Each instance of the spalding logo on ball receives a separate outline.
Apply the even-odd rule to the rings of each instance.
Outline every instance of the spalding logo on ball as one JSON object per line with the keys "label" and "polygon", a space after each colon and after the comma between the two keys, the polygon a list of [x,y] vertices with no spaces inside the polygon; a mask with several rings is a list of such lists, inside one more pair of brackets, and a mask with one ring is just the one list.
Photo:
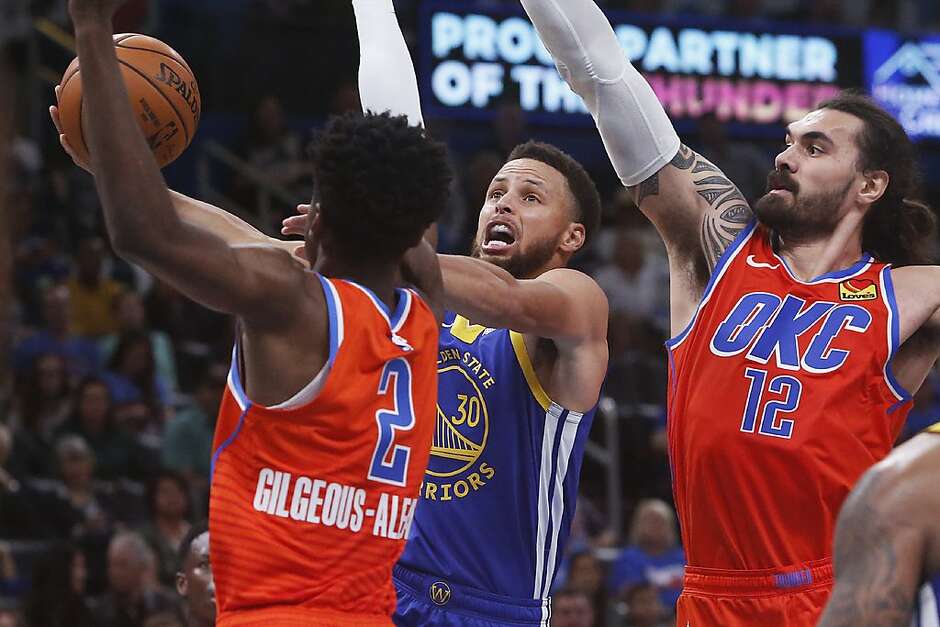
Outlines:
{"label": "spalding logo on ball", "polygon": [[[116,34],[114,41],[123,79],[137,120],[160,167],[164,167],[176,159],[190,144],[198,126],[201,110],[201,98],[195,78],[188,64],[175,50],[155,38],[138,34]],[[82,125],[82,89],[79,63],[76,57],[62,76],[58,107],[63,132],[80,159],[87,162],[89,158]]]}

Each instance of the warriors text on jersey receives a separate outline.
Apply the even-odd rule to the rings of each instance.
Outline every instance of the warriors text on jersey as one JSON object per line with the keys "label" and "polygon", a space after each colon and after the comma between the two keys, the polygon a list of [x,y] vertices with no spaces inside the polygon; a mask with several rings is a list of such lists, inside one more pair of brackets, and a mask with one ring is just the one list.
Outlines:
{"label": "warriors text on jersey", "polygon": [[319,391],[294,400],[292,406],[263,407],[252,403],[242,387],[243,374],[237,347],[215,432],[210,508],[213,571],[215,577],[220,625],[276,624],[387,625],[396,604],[391,572],[409,534],[434,428],[438,331],[433,315],[420,297],[410,290],[397,290],[398,304],[392,312],[366,288],[351,282],[310,274],[323,285],[329,313],[330,351],[329,361],[311,385]]}
{"label": "warriors text on jersey", "polygon": [[721,257],[690,326],[670,342],[669,441],[676,504],[690,568],[748,570],[773,569],[781,589],[807,583],[808,564],[831,557],[835,520],[845,497],[865,469],[888,454],[910,408],[910,398],[893,377],[889,363],[899,345],[899,323],[889,267],[866,255],[851,267],[806,281],[797,280],[773,249],[767,229],[752,223]]}
{"label": "warriors text on jersey", "polygon": [[522,335],[505,329],[492,329],[470,324],[464,317],[449,315],[442,331],[438,356],[439,392],[436,424],[431,455],[411,536],[400,563],[401,567],[436,576],[444,581],[509,598],[540,602],[546,599],[570,529],[582,459],[594,409],[584,414],[567,410],[550,399],[536,377]]}

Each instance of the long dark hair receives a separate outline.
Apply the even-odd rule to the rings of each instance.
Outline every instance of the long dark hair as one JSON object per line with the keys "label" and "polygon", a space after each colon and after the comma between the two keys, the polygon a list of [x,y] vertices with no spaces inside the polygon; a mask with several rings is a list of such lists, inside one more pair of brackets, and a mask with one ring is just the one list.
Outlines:
{"label": "long dark hair", "polygon": [[882,170],[888,173],[889,183],[883,195],[870,209],[863,225],[862,247],[880,261],[891,263],[898,266],[931,264],[936,262],[937,214],[923,199],[922,184],[915,148],[901,125],[886,111],[865,95],[850,90],[820,104],[817,108],[841,111],[861,119],[865,128],[858,134],[857,143],[860,154],[858,168],[862,171]]}

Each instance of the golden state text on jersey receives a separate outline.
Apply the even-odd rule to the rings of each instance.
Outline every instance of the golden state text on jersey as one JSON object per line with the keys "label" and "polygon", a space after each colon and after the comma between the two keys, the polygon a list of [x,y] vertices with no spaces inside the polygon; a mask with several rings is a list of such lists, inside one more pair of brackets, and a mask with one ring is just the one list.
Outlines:
{"label": "golden state text on jersey", "polygon": [[439,577],[442,581],[517,599],[546,599],[570,528],[584,448],[595,410],[582,414],[570,411],[551,400],[536,377],[522,335],[506,329],[492,329],[472,324],[460,315],[448,314],[442,329],[438,357],[438,406],[429,462],[409,540],[398,566]]}

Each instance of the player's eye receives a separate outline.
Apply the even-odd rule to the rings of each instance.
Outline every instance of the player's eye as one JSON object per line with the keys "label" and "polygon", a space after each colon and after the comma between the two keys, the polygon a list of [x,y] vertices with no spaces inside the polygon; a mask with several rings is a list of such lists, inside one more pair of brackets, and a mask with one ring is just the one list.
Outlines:
{"label": "player's eye", "polygon": [[489,195],[490,200],[491,199],[498,199],[504,195],[504,192],[500,190],[493,190]]}
{"label": "player's eye", "polygon": [[525,196],[525,200],[528,202],[539,202],[540,200],[538,196],[534,194],[529,194]]}
{"label": "player's eye", "polygon": [[811,145],[808,149],[809,154],[812,156],[816,156],[820,154],[823,152],[821,148],[815,145]]}

